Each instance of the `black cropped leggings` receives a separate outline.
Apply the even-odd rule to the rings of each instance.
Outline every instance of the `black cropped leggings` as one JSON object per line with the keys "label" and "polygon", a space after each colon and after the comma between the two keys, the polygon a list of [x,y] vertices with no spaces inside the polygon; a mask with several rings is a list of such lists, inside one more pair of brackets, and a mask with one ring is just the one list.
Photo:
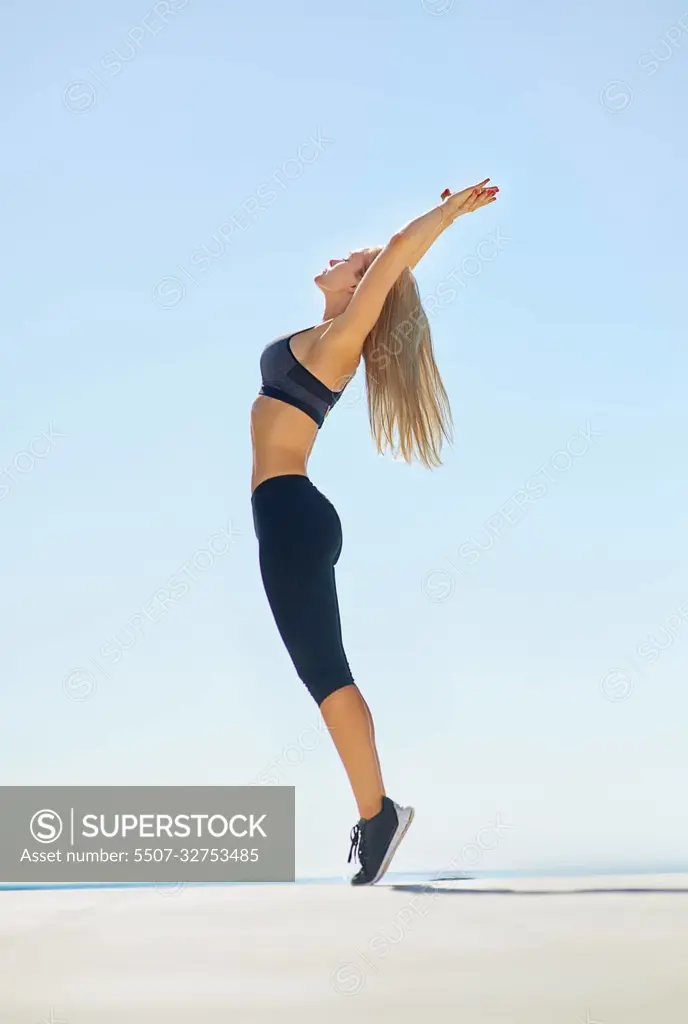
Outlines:
{"label": "black cropped leggings", "polygon": [[258,485],[251,496],[254,524],[259,546],[260,570],[267,597],[280,634],[299,676],[319,706],[333,692],[354,682],[343,647],[334,568],[342,549],[342,529],[337,510],[306,476],[289,474],[269,478]]}

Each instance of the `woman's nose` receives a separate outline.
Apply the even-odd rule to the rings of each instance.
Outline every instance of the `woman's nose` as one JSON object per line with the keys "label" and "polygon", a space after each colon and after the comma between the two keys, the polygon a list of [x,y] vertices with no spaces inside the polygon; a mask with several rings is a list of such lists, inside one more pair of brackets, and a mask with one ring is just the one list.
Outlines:
{"label": "woman's nose", "polygon": [[331,259],[329,262],[330,269],[331,268],[338,264],[342,260]]}

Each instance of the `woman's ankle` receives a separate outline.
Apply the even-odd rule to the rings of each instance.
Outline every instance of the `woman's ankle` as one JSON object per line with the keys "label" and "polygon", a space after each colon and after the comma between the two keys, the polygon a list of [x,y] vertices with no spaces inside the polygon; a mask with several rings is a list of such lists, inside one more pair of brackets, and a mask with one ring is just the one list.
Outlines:
{"label": "woman's ankle", "polygon": [[361,803],[358,808],[360,817],[367,820],[376,816],[382,809],[382,800],[384,793],[374,798]]}

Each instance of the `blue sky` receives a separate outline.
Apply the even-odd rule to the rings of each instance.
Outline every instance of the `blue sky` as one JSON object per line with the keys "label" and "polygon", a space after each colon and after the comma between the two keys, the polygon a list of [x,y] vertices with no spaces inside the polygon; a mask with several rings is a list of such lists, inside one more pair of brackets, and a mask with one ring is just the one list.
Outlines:
{"label": "blue sky", "polygon": [[0,781],[5,784],[246,784],[272,776],[297,788],[299,873],[343,872],[355,809],[341,768],[281,644],[261,587],[250,510],[249,408],[259,386],[259,351],[274,336],[318,322],[323,308],[312,278],[329,258],[379,242],[453,190],[489,176],[501,189],[500,202],[455,224],[416,269],[422,296],[453,281],[455,297],[429,303],[436,354],[455,414],[456,440],[438,471],[378,457],[369,437],[362,381],[354,381],[318,439],[310,467],[311,479],[336,504],[345,527],[338,579],[348,659],[375,715],[388,791],[419,815],[395,868],[443,867],[499,816],[513,827],[470,868],[656,864],[680,861],[688,841],[683,794],[687,764],[688,594],[686,546],[685,132],[688,14],[674,2],[547,4],[469,6],[448,0],[240,5],[194,0],[155,5],[126,0],[114,5],[8,6],[2,71],[2,377],[0,381],[0,526],[2,537]]}

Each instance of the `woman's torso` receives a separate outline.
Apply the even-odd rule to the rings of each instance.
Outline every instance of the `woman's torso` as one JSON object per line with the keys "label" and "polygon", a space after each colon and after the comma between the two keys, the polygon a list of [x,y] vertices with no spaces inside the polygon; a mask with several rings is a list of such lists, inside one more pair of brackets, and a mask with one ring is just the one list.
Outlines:
{"label": "woman's torso", "polygon": [[[284,474],[306,474],[308,460],[318,433],[318,424],[305,412],[276,398],[259,395],[251,407],[251,431],[253,454],[253,465],[251,491],[268,478]],[[326,322],[289,337],[289,347],[295,359],[332,392],[340,392],[356,371],[357,365],[343,366],[325,340],[320,340],[332,321]]]}

